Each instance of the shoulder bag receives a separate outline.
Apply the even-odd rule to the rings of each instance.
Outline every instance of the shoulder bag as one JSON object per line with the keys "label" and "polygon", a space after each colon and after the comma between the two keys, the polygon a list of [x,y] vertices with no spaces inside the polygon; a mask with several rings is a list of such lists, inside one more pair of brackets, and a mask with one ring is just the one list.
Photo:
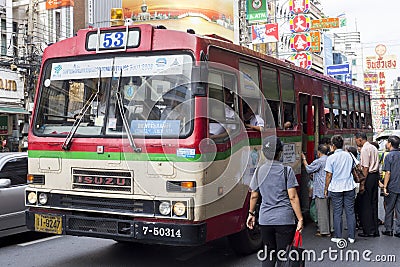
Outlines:
{"label": "shoulder bag", "polygon": [[359,192],[361,193],[366,189],[364,188],[366,176],[364,176],[361,165],[356,163],[354,156],[350,151],[349,153],[351,156],[353,161],[353,165],[351,173],[353,176],[353,178],[356,183],[360,183],[360,187]]}

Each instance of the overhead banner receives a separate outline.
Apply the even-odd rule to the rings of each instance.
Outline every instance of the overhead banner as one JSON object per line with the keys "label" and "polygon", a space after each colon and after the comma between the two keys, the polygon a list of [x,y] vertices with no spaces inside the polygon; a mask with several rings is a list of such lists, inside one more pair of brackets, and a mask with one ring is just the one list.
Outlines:
{"label": "overhead banner", "polygon": [[[268,14],[268,10],[267,1],[265,0],[247,0],[247,19],[250,23],[263,22],[267,22]],[[203,1],[206,2],[211,2],[209,1]]]}
{"label": "overhead banner", "polygon": [[[202,1],[193,2],[192,0],[148,0],[144,1],[132,0],[122,0],[122,6],[124,13],[124,19],[130,18],[134,24],[143,24],[162,25],[169,29],[184,31],[188,29],[192,29],[198,34],[204,35],[213,33],[230,40],[234,42],[234,22],[238,20],[238,15],[234,16],[234,12],[238,12],[238,8],[234,4],[234,0],[224,0]],[[263,1],[264,8],[266,0]]]}
{"label": "overhead banner", "polygon": [[251,26],[252,30],[252,44],[268,43],[277,42],[278,42],[278,26],[277,22],[272,24],[254,25]]}

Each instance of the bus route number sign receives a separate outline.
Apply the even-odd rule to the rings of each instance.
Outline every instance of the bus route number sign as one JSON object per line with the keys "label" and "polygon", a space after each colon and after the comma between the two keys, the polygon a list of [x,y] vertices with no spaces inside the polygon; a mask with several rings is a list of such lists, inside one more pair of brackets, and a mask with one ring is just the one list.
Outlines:
{"label": "bus route number sign", "polygon": [[139,29],[135,28],[131,28],[128,30],[110,30],[101,32],[93,31],[88,33],[87,44],[87,50],[90,51],[97,50],[102,51],[117,50],[129,48],[139,47],[140,33]]}

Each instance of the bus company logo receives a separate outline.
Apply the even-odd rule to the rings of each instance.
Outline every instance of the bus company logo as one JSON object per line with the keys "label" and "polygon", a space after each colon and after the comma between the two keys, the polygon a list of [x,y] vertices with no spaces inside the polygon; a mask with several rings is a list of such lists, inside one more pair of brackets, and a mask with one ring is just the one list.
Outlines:
{"label": "bus company logo", "polygon": [[160,58],[156,59],[156,66],[159,68],[164,68],[166,66],[167,62],[166,58]]}
{"label": "bus company logo", "polygon": [[260,0],[253,0],[252,2],[252,6],[254,9],[258,9],[262,7],[262,1]]}
{"label": "bus company logo", "polygon": [[58,74],[59,74],[62,69],[62,66],[60,65],[58,65],[54,67],[55,73]]}
{"label": "bus company logo", "polygon": [[75,184],[96,185],[105,185],[124,186],[130,186],[131,182],[130,178],[103,177],[93,176],[84,176],[78,175],[80,176],[74,176],[74,182]]}

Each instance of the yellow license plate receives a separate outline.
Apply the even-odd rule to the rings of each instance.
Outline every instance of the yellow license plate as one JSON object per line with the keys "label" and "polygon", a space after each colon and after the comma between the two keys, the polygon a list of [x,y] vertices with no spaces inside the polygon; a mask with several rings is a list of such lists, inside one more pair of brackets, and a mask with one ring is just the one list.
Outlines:
{"label": "yellow license plate", "polygon": [[42,232],[57,234],[62,234],[62,217],[60,216],[47,215],[35,214],[35,231]]}

